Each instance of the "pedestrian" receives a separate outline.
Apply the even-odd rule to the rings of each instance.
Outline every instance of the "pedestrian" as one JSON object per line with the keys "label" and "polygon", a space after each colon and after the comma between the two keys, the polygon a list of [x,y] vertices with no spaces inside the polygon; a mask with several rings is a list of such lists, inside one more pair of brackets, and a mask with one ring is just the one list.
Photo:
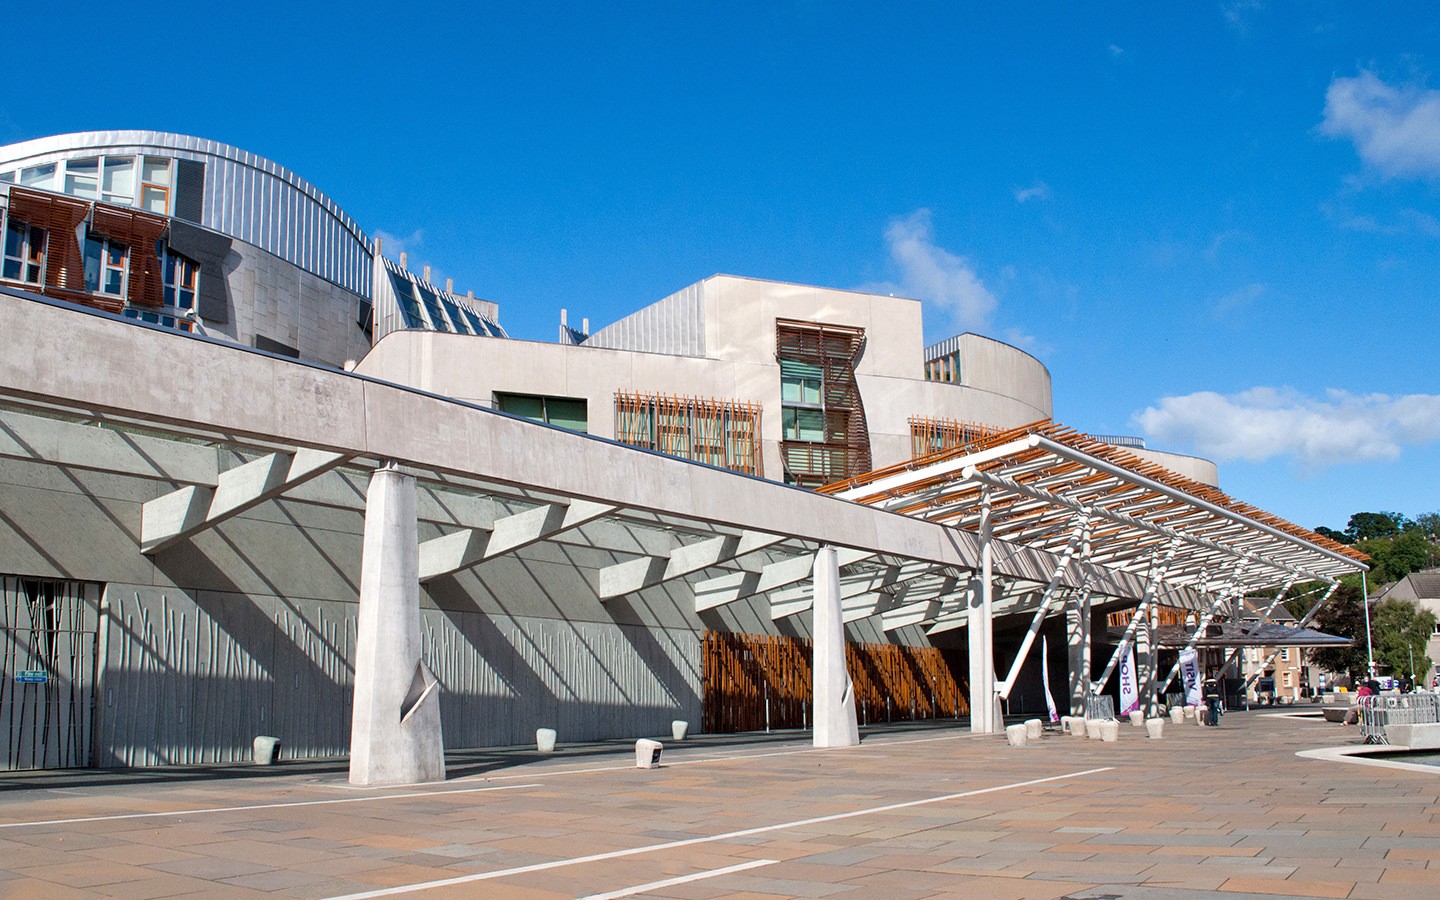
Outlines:
{"label": "pedestrian", "polygon": [[1207,725],[1213,727],[1218,726],[1220,713],[1221,702],[1220,689],[1217,680],[1213,678],[1207,678],[1204,684],[1204,697],[1206,704]]}

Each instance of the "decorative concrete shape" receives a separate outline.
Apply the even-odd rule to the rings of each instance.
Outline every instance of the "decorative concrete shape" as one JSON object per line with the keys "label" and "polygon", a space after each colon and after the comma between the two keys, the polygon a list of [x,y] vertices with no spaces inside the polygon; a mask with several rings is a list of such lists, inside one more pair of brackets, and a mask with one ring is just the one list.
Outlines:
{"label": "decorative concrete shape", "polygon": [[687,737],[689,724],[688,721],[680,720],[674,720],[672,723],[672,738],[676,741],[683,741]]}
{"label": "decorative concrete shape", "polygon": [[1185,710],[1181,707],[1172,707],[1169,711],[1170,718],[1173,723],[1178,725],[1183,723],[1185,719]]}
{"label": "decorative concrete shape", "polygon": [[257,736],[253,742],[253,762],[258,765],[274,765],[278,760],[278,754],[281,742],[278,737],[270,736]]}
{"label": "decorative concrete shape", "polygon": [[845,636],[837,551],[832,547],[822,547],[816,554],[813,565],[812,650],[813,654],[812,681],[814,723],[813,728],[813,745],[817,747],[853,747],[860,743],[853,685],[847,670]]}
{"label": "decorative concrete shape", "polygon": [[1025,720],[1024,725],[1028,739],[1038,739],[1042,737],[1043,733],[1043,721],[1037,718]]}
{"label": "decorative concrete shape", "polygon": [[659,766],[663,748],[662,742],[646,739],[641,739],[636,742],[635,748],[636,760],[636,767],[647,769]]}
{"label": "decorative concrete shape", "polygon": [[556,745],[557,735],[556,730],[548,728],[541,728],[536,730],[536,736],[537,750],[542,753],[550,753],[554,751]]}
{"label": "decorative concrete shape", "polygon": [[1134,710],[1128,714],[1130,723],[1132,726],[1139,727],[1144,724],[1145,718],[1144,713],[1139,710]]}
{"label": "decorative concrete shape", "polygon": [[1024,724],[1017,724],[1007,726],[1005,731],[1008,743],[1012,746],[1018,747],[1022,747],[1027,744],[1028,736],[1028,727]]}
{"label": "decorative concrete shape", "polygon": [[1071,733],[1073,737],[1084,738],[1088,738],[1088,720],[1083,717],[1071,717]]}
{"label": "decorative concrete shape", "polygon": [[1145,725],[1147,733],[1147,737],[1151,739],[1162,739],[1165,720],[1157,717],[1146,720]]}
{"label": "decorative concrete shape", "polygon": [[1119,731],[1119,722],[1114,720],[1106,721],[1100,723],[1100,739],[1104,742],[1114,742],[1118,741]]}
{"label": "decorative concrete shape", "polygon": [[1092,720],[1086,719],[1086,730],[1087,738],[1097,740],[1102,738],[1103,729],[1102,727],[1106,724],[1105,720]]}
{"label": "decorative concrete shape", "polygon": [[1419,723],[1415,724],[1394,724],[1385,726],[1386,740],[1393,746],[1403,746],[1413,750],[1427,750],[1440,749],[1440,723]]}
{"label": "decorative concrete shape", "polygon": [[367,491],[358,608],[349,781],[357,785],[396,785],[443,781],[445,777],[444,750],[440,718],[439,683],[421,659],[416,478],[388,465],[373,472]]}

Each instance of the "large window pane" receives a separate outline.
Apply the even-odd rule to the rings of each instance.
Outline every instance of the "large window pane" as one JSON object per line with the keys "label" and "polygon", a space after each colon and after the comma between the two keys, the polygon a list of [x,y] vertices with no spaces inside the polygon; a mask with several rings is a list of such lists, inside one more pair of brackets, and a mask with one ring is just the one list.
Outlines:
{"label": "large window pane", "polygon": [[54,189],[56,167],[54,163],[46,165],[22,169],[20,175],[20,184],[41,189]]}
{"label": "large window pane", "polygon": [[496,394],[499,409],[503,412],[539,421],[544,421],[544,405],[543,398],[525,395],[505,394]]}
{"label": "large window pane", "polygon": [[92,158],[73,159],[66,162],[65,192],[82,198],[97,199],[99,194],[99,157]]}
{"label": "large window pane", "polygon": [[587,405],[585,400],[558,398],[546,398],[546,421],[554,425],[583,433],[587,431],[588,422],[587,411]]}
{"label": "large window pane", "polygon": [[135,181],[135,167],[133,157],[106,157],[104,164],[103,189],[104,199],[108,202],[130,205],[134,203]]}

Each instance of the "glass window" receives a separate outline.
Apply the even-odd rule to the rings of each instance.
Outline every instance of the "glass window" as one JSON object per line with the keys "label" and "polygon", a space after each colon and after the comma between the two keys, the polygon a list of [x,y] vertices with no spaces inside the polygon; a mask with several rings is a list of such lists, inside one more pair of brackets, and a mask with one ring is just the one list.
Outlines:
{"label": "glass window", "polygon": [[43,281],[45,257],[46,235],[44,229],[11,219],[6,226],[3,261],[0,265],[0,277],[38,285]]}
{"label": "glass window", "polygon": [[819,364],[788,361],[781,360],[780,364],[782,381],[782,403],[798,403],[819,404],[823,402],[822,371]]}
{"label": "glass window", "polygon": [[133,205],[135,189],[135,163],[133,157],[106,157],[104,163],[102,199],[106,202],[124,205]]}
{"label": "glass window", "polygon": [[425,327],[411,282],[401,274],[392,272],[391,280],[395,293],[404,328],[415,329]]}
{"label": "glass window", "polygon": [[65,162],[65,193],[88,199],[97,199],[99,195],[99,173],[100,161],[98,157],[74,159]]}
{"label": "glass window", "polygon": [[117,297],[124,297],[126,292],[128,247],[107,238],[87,234],[84,251],[85,288],[89,291]]}
{"label": "glass window", "polygon": [[463,334],[469,333],[473,333],[465,319],[462,315],[460,307],[448,299],[441,297],[439,302],[445,311],[446,315],[456,331]]}
{"label": "glass window", "polygon": [[164,301],[166,306],[189,310],[195,308],[196,293],[198,288],[199,268],[198,263],[167,249],[162,255],[164,262]]}
{"label": "glass window", "polygon": [[495,394],[497,408],[503,412],[583,433],[588,430],[587,400],[575,398],[566,398],[500,393]]}
{"label": "glass window", "polygon": [[25,168],[20,171],[20,185],[50,190],[55,188],[56,164],[50,164],[41,166]]}
{"label": "glass window", "polygon": [[0,172],[0,182],[7,183],[14,183],[17,174],[13,171],[8,171],[6,172]]}
{"label": "glass window", "polygon": [[825,416],[823,410],[791,407],[782,407],[782,426],[785,440],[812,442],[823,442],[825,438]]}
{"label": "glass window", "polygon": [[163,157],[144,157],[142,171],[140,206],[148,211],[164,214],[169,214],[171,175],[171,160]]}
{"label": "glass window", "polygon": [[435,294],[423,285],[416,283],[416,287],[422,304],[432,329],[439,331],[454,331],[453,327],[448,324],[441,309],[438,299]]}

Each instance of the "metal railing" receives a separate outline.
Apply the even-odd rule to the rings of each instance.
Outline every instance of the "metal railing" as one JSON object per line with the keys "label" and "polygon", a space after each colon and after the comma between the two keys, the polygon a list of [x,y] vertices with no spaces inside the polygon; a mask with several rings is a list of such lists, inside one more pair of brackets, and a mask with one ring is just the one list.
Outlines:
{"label": "metal railing", "polygon": [[1428,693],[1368,696],[1358,698],[1357,704],[1362,737],[1365,744],[1389,744],[1385,728],[1390,725],[1411,724],[1424,724],[1440,722],[1440,695]]}
{"label": "metal railing", "polygon": [[1116,719],[1114,698],[1107,695],[1090,696],[1086,700],[1086,719],[1111,720]]}

